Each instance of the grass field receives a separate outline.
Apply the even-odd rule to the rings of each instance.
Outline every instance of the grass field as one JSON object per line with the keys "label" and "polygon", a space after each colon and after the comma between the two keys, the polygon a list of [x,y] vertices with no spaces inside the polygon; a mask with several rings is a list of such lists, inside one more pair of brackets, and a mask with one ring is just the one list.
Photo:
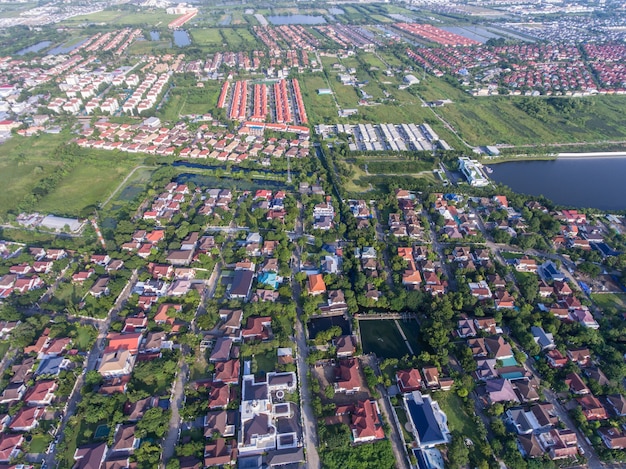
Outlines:
{"label": "grass field", "polygon": [[64,179],[53,192],[40,201],[37,207],[39,211],[71,216],[77,216],[84,208],[101,202],[116,189],[119,184],[137,162],[133,157],[125,161],[119,161],[113,166],[105,160],[95,160],[89,164],[76,166]]}
{"label": "grass field", "polygon": [[605,314],[610,315],[616,315],[621,313],[626,312],[626,294],[608,293],[599,294],[591,294],[591,298]]}
{"label": "grass field", "polygon": [[194,28],[190,32],[194,44],[202,46],[210,45],[214,45],[221,46],[223,42],[220,32],[217,28],[204,28],[200,29]]}
{"label": "grass field", "polygon": [[324,75],[318,74],[307,74],[299,79],[301,91],[309,119],[313,122],[317,122],[332,123],[337,122],[337,109],[332,95],[317,95],[317,89],[329,88]]}
{"label": "grass field", "polygon": [[0,357],[4,357],[8,351],[10,347],[10,342],[8,341],[0,341]]}
{"label": "grass field", "polygon": [[378,358],[401,358],[410,353],[394,321],[392,320],[366,320],[359,322],[362,344],[364,353],[375,353]]}
{"label": "grass field", "polygon": [[175,19],[177,15],[168,15],[164,9],[153,9],[149,10],[143,9],[138,9],[134,11],[130,11],[125,9],[116,9],[113,8],[94,13],[70,18],[60,24],[72,25],[84,23],[106,23],[111,26],[137,26],[141,25],[156,26],[164,26]]}
{"label": "grass field", "polygon": [[419,92],[424,100],[450,99],[454,102],[435,111],[448,121],[467,142],[473,145],[485,145],[499,143],[516,144],[555,143],[614,140],[626,140],[626,129],[618,124],[623,117],[620,110],[626,106],[626,96],[601,96],[581,98],[590,103],[587,109],[577,112],[574,118],[551,113],[542,119],[531,116],[516,106],[515,102],[525,98],[519,97],[472,97],[443,80],[428,75],[426,80],[420,84]]}
{"label": "grass field", "polygon": [[0,155],[0,184],[2,188],[0,192],[0,216],[16,206],[25,196],[29,194],[35,185],[61,162],[50,160],[50,152],[68,138],[65,134],[45,135],[30,138],[14,137],[2,145]]}
{"label": "grass field", "polygon": [[274,351],[270,351],[264,354],[259,354],[255,355],[253,359],[256,364],[256,373],[258,374],[271,372],[276,369],[277,361],[277,357],[275,349]]}
{"label": "grass field", "polygon": [[29,453],[41,453],[45,452],[49,445],[51,438],[50,436],[45,434],[44,435],[38,434],[33,436],[31,441],[29,445]]}

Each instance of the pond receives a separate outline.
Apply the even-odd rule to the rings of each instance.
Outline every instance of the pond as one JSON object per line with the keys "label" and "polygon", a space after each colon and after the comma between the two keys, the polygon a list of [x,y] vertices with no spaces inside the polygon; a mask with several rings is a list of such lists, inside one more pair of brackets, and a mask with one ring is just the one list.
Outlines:
{"label": "pond", "polygon": [[228,15],[222,19],[218,24],[218,26],[228,26],[230,25],[232,21],[232,16],[230,15]]}
{"label": "pond", "polygon": [[157,31],[150,31],[150,40],[153,41],[159,41],[160,39],[160,33]]}
{"label": "pond", "polygon": [[338,15],[345,14],[345,11],[340,8],[332,7],[327,9],[330,14],[334,15]]}
{"label": "pond", "polygon": [[77,42],[69,41],[56,47],[48,52],[48,54],[53,55],[63,54],[67,54],[79,47],[83,44],[88,41],[88,37]]}
{"label": "pond", "polygon": [[489,178],[510,187],[514,191],[537,196],[542,194],[556,203],[568,206],[597,208],[603,210],[626,210],[626,184],[624,184],[624,174],[626,174],[626,158],[609,158],[593,157],[591,158],[562,158],[552,161],[533,161],[511,162],[496,164],[489,166],[493,171]]}
{"label": "pond", "polygon": [[185,47],[191,45],[191,39],[187,31],[181,30],[175,30],[173,33],[174,38],[174,42],[177,47]]}
{"label": "pond", "polygon": [[50,46],[53,43],[50,41],[42,41],[40,42],[25,48],[17,52],[17,55],[21,55],[20,56],[24,55],[28,53],[35,53]]}
{"label": "pond", "polygon": [[[414,355],[418,355],[421,350],[421,344],[418,342],[419,338],[419,327],[415,321],[399,321],[383,319],[384,320],[360,320],[359,325],[363,350],[363,354],[375,353],[377,357],[381,359],[388,358],[401,358],[406,355],[411,355],[410,345]],[[402,333],[404,333],[406,340],[403,338]]]}
{"label": "pond", "polygon": [[264,189],[281,190],[290,187],[283,181],[276,181],[252,179],[252,181],[226,178],[220,178],[211,176],[187,173],[182,173],[174,181],[179,184],[186,184],[191,182],[204,189],[211,188],[226,188],[240,190],[250,190]]}
{"label": "pond", "polygon": [[291,25],[302,24],[306,25],[325,24],[326,22],[323,16],[301,15],[288,15],[286,16],[268,16],[267,19],[274,25]]}
{"label": "pond", "polygon": [[334,326],[339,326],[342,331],[342,335],[350,335],[350,323],[345,317],[340,315],[341,316],[334,316],[322,317],[311,319],[308,323],[309,339],[315,339],[319,333],[327,330]]}

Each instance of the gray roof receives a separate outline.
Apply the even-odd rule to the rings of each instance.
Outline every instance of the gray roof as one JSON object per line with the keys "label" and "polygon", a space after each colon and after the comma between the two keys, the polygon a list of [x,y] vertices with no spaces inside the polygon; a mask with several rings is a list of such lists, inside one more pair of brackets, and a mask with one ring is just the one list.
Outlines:
{"label": "gray roof", "polygon": [[266,459],[267,464],[271,467],[281,466],[291,464],[302,462],[305,460],[304,455],[303,448],[291,448],[282,450],[272,451],[267,454]]}
{"label": "gray roof", "polygon": [[254,276],[254,272],[247,270],[237,270],[235,272],[230,292],[230,295],[233,296],[248,297],[250,293],[251,288]]}

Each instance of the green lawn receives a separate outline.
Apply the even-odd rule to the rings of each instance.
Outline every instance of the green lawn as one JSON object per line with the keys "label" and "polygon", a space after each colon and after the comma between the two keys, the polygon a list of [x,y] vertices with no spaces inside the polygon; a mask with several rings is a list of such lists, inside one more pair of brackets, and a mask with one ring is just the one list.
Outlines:
{"label": "green lawn", "polygon": [[8,351],[10,347],[10,342],[8,341],[0,341],[0,357],[4,357]]}
{"label": "green lawn", "polygon": [[395,412],[398,418],[399,423],[402,428],[402,431],[405,443],[411,443],[414,439],[410,432],[406,430],[406,425],[408,422],[408,418],[405,410],[402,406],[393,407]]}
{"label": "green lawn", "polygon": [[595,293],[591,294],[591,298],[605,314],[611,315],[615,315],[626,312],[626,294],[612,293],[603,293],[601,294]]}
{"label": "green lawn", "polygon": [[49,435],[46,434],[42,435],[38,434],[33,436],[29,446],[29,453],[42,453],[46,451],[50,442],[51,438]]}
{"label": "green lawn", "polygon": [[94,327],[90,326],[84,326],[80,325],[76,327],[77,331],[77,335],[73,340],[75,346],[79,349],[83,351],[88,351],[93,345],[97,336],[97,331]]}
{"label": "green lawn", "polygon": [[277,362],[277,357],[275,349],[274,351],[270,351],[264,354],[256,354],[253,359],[256,363],[256,374],[272,372],[276,370]]}
{"label": "green lawn", "polygon": [[460,397],[452,391],[441,391],[432,393],[433,400],[437,401],[442,411],[446,414],[450,431],[458,430],[466,437],[471,439],[476,443],[479,437],[476,432],[473,417],[466,412],[465,407]]}

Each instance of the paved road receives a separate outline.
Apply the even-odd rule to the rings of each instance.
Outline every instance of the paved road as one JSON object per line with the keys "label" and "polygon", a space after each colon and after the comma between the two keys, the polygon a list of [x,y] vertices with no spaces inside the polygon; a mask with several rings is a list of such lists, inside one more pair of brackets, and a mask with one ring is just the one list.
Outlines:
{"label": "paved road", "polygon": [[[118,297],[112,308],[110,309],[106,319],[102,321],[98,321],[99,326],[97,339],[89,353],[86,360],[86,365],[81,374],[77,379],[65,407],[65,413],[59,425],[57,433],[57,440],[60,441],[64,438],[64,431],[70,417],[75,413],[77,405],[81,397],[80,390],[84,383],[85,374],[89,371],[96,369],[97,363],[105,346],[106,337],[108,333],[111,322],[117,318],[117,313],[121,310],[131,294],[133,285],[137,280],[138,270],[135,268],[127,284]],[[45,461],[46,467],[54,467],[54,461],[56,457],[56,451],[52,451],[46,456]]]}
{"label": "paved road", "polygon": [[[300,400],[303,422],[304,447],[306,451],[306,456],[307,468],[312,469],[318,469],[321,467],[319,457],[317,450],[318,443],[317,438],[317,420],[313,412],[311,404],[311,393],[309,385],[307,372],[308,368],[307,362],[308,350],[303,324],[301,320],[302,311],[299,305],[299,300],[301,293],[300,286],[296,280],[292,279],[293,298],[297,306],[297,316],[295,328],[295,337],[298,350],[297,357],[297,368],[298,378],[300,385]],[[300,257],[299,248],[297,248],[292,259],[292,269],[294,275],[299,272],[300,264]]]}
{"label": "paved road", "polygon": [[581,446],[585,452],[584,455],[587,459],[587,467],[590,469],[603,469],[604,467],[597,455],[593,447],[587,443],[584,435],[570,417],[568,413],[559,401],[555,393],[551,390],[545,388],[544,395],[547,401],[554,405],[555,411],[562,422],[564,422],[567,427],[575,431],[577,436],[579,446]]}
{"label": "paved road", "polygon": [[180,430],[181,420],[179,410],[183,405],[185,384],[186,385],[189,373],[188,366],[184,359],[185,353],[184,350],[179,363],[180,369],[177,375],[175,383],[173,387],[170,400],[171,404],[170,406],[171,414],[168,433],[162,444],[163,447],[161,468],[164,468],[167,461],[173,457]]}

